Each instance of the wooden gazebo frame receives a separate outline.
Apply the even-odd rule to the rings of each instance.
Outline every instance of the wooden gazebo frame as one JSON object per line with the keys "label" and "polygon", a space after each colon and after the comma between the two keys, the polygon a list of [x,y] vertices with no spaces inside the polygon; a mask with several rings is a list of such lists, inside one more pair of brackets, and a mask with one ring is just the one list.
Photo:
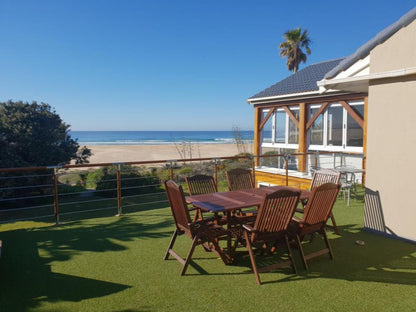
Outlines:
{"label": "wooden gazebo frame", "polygon": [[[331,103],[340,103],[363,130],[363,148],[364,160],[366,155],[367,125],[367,117],[368,95],[361,93],[354,93],[356,94],[330,95],[298,99],[289,99],[266,103],[254,103],[254,155],[259,156],[261,152],[261,133],[265,125],[269,119],[278,108],[283,108],[297,128],[299,132],[298,153],[305,154],[298,156],[298,171],[305,172],[307,168],[307,162],[306,155],[308,148],[308,142],[307,137],[308,131],[315,121],[328,107]],[[364,100],[364,118],[361,118],[347,102],[355,100]],[[318,111],[314,114],[312,118],[308,119],[308,107],[315,104],[322,104]],[[291,106],[299,106],[299,119],[294,115],[290,109]],[[255,157],[255,165],[259,167],[259,158]],[[263,110],[269,110],[266,116],[262,118],[263,114]],[[365,167],[365,162],[362,163]]]}

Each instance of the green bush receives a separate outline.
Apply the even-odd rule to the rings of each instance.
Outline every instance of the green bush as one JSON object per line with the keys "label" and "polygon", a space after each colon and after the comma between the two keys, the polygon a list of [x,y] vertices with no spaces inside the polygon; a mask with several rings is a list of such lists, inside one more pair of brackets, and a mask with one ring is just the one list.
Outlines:
{"label": "green bush", "polygon": [[[140,194],[153,193],[160,190],[160,182],[158,177],[150,173],[141,174],[138,170],[130,166],[123,166],[121,172],[121,196],[131,196]],[[99,191],[98,195],[105,197],[117,197],[117,168],[113,167],[101,169],[102,174],[100,178],[100,172],[96,173],[96,175],[91,175],[96,178],[96,191]]]}

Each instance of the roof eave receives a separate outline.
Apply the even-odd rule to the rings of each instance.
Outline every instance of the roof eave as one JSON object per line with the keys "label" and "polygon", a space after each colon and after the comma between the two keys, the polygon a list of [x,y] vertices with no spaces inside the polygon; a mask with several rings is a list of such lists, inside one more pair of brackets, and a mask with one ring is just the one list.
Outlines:
{"label": "roof eave", "polygon": [[[274,102],[282,102],[290,100],[297,100],[310,99],[316,97],[322,96],[322,92],[320,90],[316,90],[316,91],[305,92],[299,93],[280,95],[258,98],[251,98],[247,99],[247,103],[253,105],[262,104],[266,104]],[[325,93],[329,93],[331,94],[337,92],[341,92],[338,90],[325,90]]]}
{"label": "roof eave", "polygon": [[397,70],[382,72],[374,73],[366,75],[360,76],[343,78],[335,79],[324,79],[317,82],[318,86],[327,90],[331,90],[335,89],[340,91],[367,92],[368,93],[369,82],[382,79],[395,78],[407,76],[416,74],[416,67],[410,67]]}

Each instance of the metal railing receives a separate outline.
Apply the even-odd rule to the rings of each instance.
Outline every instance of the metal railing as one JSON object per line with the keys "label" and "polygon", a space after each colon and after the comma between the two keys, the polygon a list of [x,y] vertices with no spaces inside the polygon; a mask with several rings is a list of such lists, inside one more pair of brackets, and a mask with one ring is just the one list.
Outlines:
{"label": "metal railing", "polygon": [[[265,168],[278,168],[283,170],[278,174],[285,175],[286,186],[288,185],[292,173],[296,171],[294,159],[301,157],[309,157],[308,164],[308,170],[320,167],[327,167],[345,164],[346,157],[360,154],[316,152],[308,153],[275,154],[256,156],[245,156],[144,161],[37,167],[15,168],[6,168],[0,169],[0,223],[28,220],[43,220],[57,224],[61,223],[61,218],[65,217],[69,220],[75,215],[83,213],[93,213],[98,212],[101,217],[106,210],[113,215],[121,216],[125,213],[145,209],[157,207],[166,207],[167,201],[162,182],[167,179],[171,179],[181,183],[185,177],[199,173],[209,174],[213,176],[220,190],[226,190],[225,171],[237,167],[250,168],[256,181],[256,169]],[[71,175],[78,176],[76,183],[67,181]],[[273,166],[280,163],[279,158],[283,159],[284,166]],[[324,163],[322,156],[329,157]],[[98,170],[103,170],[99,174],[93,175]],[[94,176],[99,176],[95,181]],[[200,163],[200,167],[195,166]],[[183,171],[189,166],[188,170]]]}

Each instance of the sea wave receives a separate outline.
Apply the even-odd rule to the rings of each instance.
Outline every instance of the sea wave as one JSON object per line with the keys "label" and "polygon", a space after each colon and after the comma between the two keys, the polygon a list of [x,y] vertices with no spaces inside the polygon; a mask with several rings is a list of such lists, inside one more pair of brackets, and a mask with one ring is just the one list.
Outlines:
{"label": "sea wave", "polygon": [[[215,144],[233,144],[235,140],[231,139],[215,139],[214,141],[210,140],[211,141],[176,141],[150,140],[141,141],[129,140],[105,141],[89,141],[91,142],[83,141],[79,141],[78,144],[82,146],[87,145],[167,145],[184,144],[188,145]],[[245,140],[246,143],[251,143],[251,140]]]}

